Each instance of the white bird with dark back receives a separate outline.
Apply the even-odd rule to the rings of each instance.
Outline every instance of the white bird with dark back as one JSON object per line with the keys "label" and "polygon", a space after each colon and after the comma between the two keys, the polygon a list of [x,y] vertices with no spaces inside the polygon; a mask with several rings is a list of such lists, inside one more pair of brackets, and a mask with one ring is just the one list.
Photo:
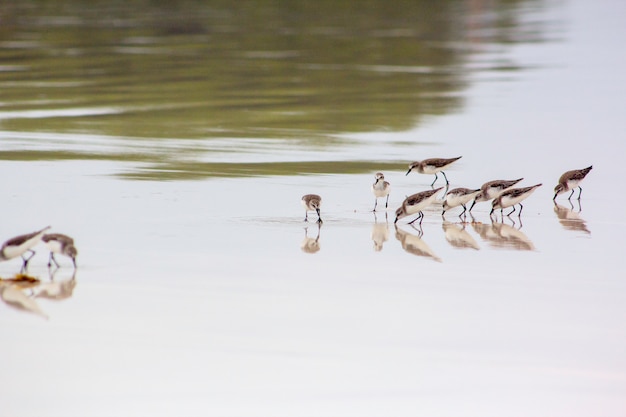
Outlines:
{"label": "white bird with dark back", "polygon": [[579,188],[579,193],[578,200],[580,200],[582,192],[582,187],[579,185],[591,170],[593,166],[589,166],[589,167],[582,169],[568,171],[562,174],[557,185],[554,190],[555,192],[553,200],[556,200],[557,196],[562,193],[566,192],[570,190],[572,191],[568,198],[569,201],[575,192],[575,188]]}
{"label": "white bird with dark back", "polygon": [[429,190],[417,193],[410,196],[405,199],[400,207],[396,211],[396,217],[394,224],[400,219],[407,216],[418,213],[418,216],[407,224],[413,224],[416,220],[420,220],[419,224],[421,225],[424,216],[422,210],[433,203],[435,200],[439,191],[443,189],[443,186],[433,190]]}
{"label": "white bird with dark back", "polygon": [[537,184],[529,187],[510,189],[504,192],[492,201],[492,209],[490,213],[490,217],[493,214],[494,210],[499,208],[502,215],[504,207],[505,208],[513,206],[513,210],[506,215],[509,216],[515,212],[515,205],[520,204],[520,210],[518,214],[518,218],[520,216],[523,209],[521,202],[531,195],[541,184]]}
{"label": "white bird with dark back", "polygon": [[412,170],[416,170],[418,173],[425,174],[434,174],[435,178],[431,185],[432,187],[438,178],[438,173],[441,172],[446,180],[446,185],[449,185],[449,182],[443,170],[448,168],[451,164],[461,158],[461,156],[447,159],[443,158],[433,158],[427,159],[420,161],[416,161],[409,164],[409,169],[405,175],[408,175]]}
{"label": "white bird with dark back", "polygon": [[495,180],[484,183],[481,187],[481,191],[476,197],[469,209],[470,213],[474,206],[477,202],[488,201],[493,199],[497,197],[503,192],[509,189],[519,182],[523,180],[523,177],[515,180]]}
{"label": "white bird with dark back", "polygon": [[466,204],[477,196],[481,191],[480,189],[456,188],[451,190],[446,194],[445,199],[442,206],[443,206],[442,217],[448,209],[453,208],[459,206],[463,206],[463,211],[459,215],[459,217],[465,213],[467,209],[465,204]]}
{"label": "white bird with dark back", "polygon": [[375,205],[373,210],[375,213],[377,206],[377,202],[379,197],[386,197],[385,208],[387,208],[388,204],[390,189],[390,182],[385,181],[384,174],[378,171],[375,176],[375,181],[371,188],[373,193],[375,197]]}
{"label": "white bird with dark back", "polygon": [[[24,262],[24,267],[26,267],[28,263],[36,253],[31,248],[38,244],[41,240],[46,231],[50,229],[50,225],[48,227],[32,233],[17,236],[10,239],[5,242],[0,249],[0,261],[12,259],[21,256]],[[26,259],[23,254],[30,251],[30,256]]]}
{"label": "white bird with dark back", "polygon": [[316,211],[318,218],[317,222],[321,223],[322,221],[320,212],[321,202],[321,196],[314,194],[307,194],[302,197],[301,202],[305,209],[305,217],[304,222],[308,221],[308,211]]}
{"label": "white bird with dark back", "polygon": [[56,234],[45,234],[42,238],[42,240],[46,245],[50,251],[50,255],[48,264],[48,268],[52,265],[52,261],[58,268],[60,265],[54,257],[55,253],[64,255],[71,258],[75,269],[76,267],[76,262],[77,250],[74,244],[74,240],[67,235],[55,233]]}

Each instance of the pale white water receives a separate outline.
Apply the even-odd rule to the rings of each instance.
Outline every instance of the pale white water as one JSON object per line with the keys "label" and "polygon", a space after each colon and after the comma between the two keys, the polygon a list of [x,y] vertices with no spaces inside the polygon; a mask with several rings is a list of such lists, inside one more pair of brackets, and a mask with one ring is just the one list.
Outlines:
{"label": "pale white water", "polygon": [[[370,235],[385,214],[371,215],[373,175],[331,175],[161,182],[127,181],[111,175],[136,168],[113,162],[1,162],[4,195],[2,232],[7,238],[48,225],[75,238],[80,253],[73,296],[60,300],[34,298],[47,319],[0,304],[0,345],[4,360],[0,389],[0,416],[210,415],[215,416],[387,416],[621,416],[625,414],[626,370],[626,284],[622,265],[626,228],[622,213],[626,198],[615,189],[626,173],[622,163],[626,69],[622,50],[624,5],[616,1],[602,6],[576,0],[558,5],[566,23],[562,42],[516,46],[509,51],[512,60],[541,66],[499,81],[480,71],[461,114],[436,119],[412,132],[353,135],[360,158],[400,152],[366,144],[417,139],[434,144],[402,147],[408,158],[463,156],[447,173],[454,186],[476,187],[486,180],[525,177],[520,185],[545,184],[526,201],[520,231],[489,223],[487,203],[478,203],[473,212],[479,224],[465,228],[481,249],[457,249],[446,240],[439,209],[426,212],[421,243],[442,262],[405,251],[396,237],[392,213],[406,195],[428,187],[432,176],[384,172],[392,187],[389,214],[389,239],[377,253]],[[553,210],[552,189],[562,171],[595,165],[583,185],[582,211],[577,216],[562,209],[560,215],[584,219],[584,224],[564,221]],[[304,233],[300,195],[313,192],[324,198],[318,253],[302,252]],[[28,272],[47,280],[45,248],[40,246]],[[0,264],[0,276],[7,277],[20,269],[18,260]],[[54,277],[61,282],[72,277],[70,260],[60,258],[65,266]],[[457,208],[446,213],[448,221],[456,221]],[[316,225],[309,225],[308,237],[316,237]],[[401,221],[401,231],[415,232]]]}

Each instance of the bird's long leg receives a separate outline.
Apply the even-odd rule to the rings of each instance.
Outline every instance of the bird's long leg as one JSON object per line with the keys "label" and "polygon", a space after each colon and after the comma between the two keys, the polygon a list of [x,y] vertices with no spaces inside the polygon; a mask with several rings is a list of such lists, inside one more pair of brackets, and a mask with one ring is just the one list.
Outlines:
{"label": "bird's long leg", "polygon": [[463,210],[461,213],[462,216],[467,210],[466,206],[464,205],[466,204],[462,204]]}
{"label": "bird's long leg", "polygon": [[423,212],[420,211],[419,217],[420,219],[419,225],[420,223],[420,229],[421,227],[424,216]]}
{"label": "bird's long leg", "polygon": [[508,217],[516,211],[515,205],[513,205],[513,208],[511,212],[507,214]]}
{"label": "bird's long leg", "polygon": [[318,208],[316,208],[316,210],[318,217],[317,223],[320,224],[322,223],[321,215],[320,213],[320,209]]}
{"label": "bird's long leg", "polygon": [[49,269],[50,268],[52,264],[53,261],[57,268],[61,267],[60,266],[58,262],[57,262],[54,256],[53,252],[50,252],[50,256],[48,264]]}
{"label": "bird's long leg", "polygon": [[389,194],[387,194],[386,202],[385,204],[385,208],[389,208],[388,207]]}
{"label": "bird's long leg", "polygon": [[575,191],[575,190],[574,188],[568,198],[569,201],[573,195]]}
{"label": "bird's long leg", "polygon": [[373,210],[371,211],[375,212],[377,207],[377,198],[375,198],[375,205]]}
{"label": "bird's long leg", "polygon": [[27,263],[32,259],[36,252],[31,249],[28,249],[28,252],[30,252],[30,256],[27,258],[25,258],[22,254],[22,258],[26,264]]}
{"label": "bird's long leg", "polygon": [[579,193],[578,200],[580,200],[582,192],[582,187],[579,186],[578,189],[579,187]]}
{"label": "bird's long leg", "polygon": [[435,174],[435,178],[433,182],[431,183],[431,187],[433,187],[433,186],[437,180],[438,178],[438,176],[436,172]]}
{"label": "bird's long leg", "polygon": [[[415,219],[408,223],[409,224],[411,225],[416,221],[422,218],[423,216],[423,212],[420,211],[418,215]],[[421,220],[420,223],[421,225]]]}
{"label": "bird's long leg", "polygon": [[309,210],[305,211],[305,217],[304,221],[307,222],[308,222],[308,211]]}
{"label": "bird's long leg", "polygon": [[520,202],[520,210],[518,214],[518,217],[520,217],[523,209],[523,206]]}
{"label": "bird's long leg", "polygon": [[469,211],[470,213],[476,203],[476,199],[475,198],[472,204],[469,209]]}
{"label": "bird's long leg", "polygon": [[447,176],[446,176],[444,171],[441,171],[441,172],[443,175],[446,181],[446,184],[449,185],[449,180],[448,182]]}

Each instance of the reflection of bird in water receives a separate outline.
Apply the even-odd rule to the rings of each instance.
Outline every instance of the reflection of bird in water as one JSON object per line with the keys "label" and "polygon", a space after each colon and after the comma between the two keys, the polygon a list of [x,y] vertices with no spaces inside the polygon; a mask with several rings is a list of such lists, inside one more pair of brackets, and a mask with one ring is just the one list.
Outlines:
{"label": "reflection of bird in water", "polygon": [[568,200],[570,200],[574,193],[577,186],[579,189],[579,193],[578,200],[580,200],[582,192],[582,187],[579,185],[589,172],[593,168],[590,165],[589,167],[582,169],[568,171],[561,175],[558,183],[554,190],[555,192],[553,199],[554,201],[559,194],[572,190],[571,194],[569,195]]}
{"label": "reflection of bird in water", "polygon": [[579,209],[576,213],[574,210],[574,206],[570,203],[571,209],[560,205],[555,202],[554,205],[554,210],[561,224],[566,230],[579,231],[587,234],[591,233],[587,227],[585,221],[580,216],[581,208],[579,200]]}
{"label": "reflection of bird in water", "polygon": [[474,206],[477,202],[488,201],[499,196],[503,192],[507,190],[512,187],[524,178],[520,178],[515,180],[495,180],[484,183],[481,187],[481,190],[470,207],[469,209],[470,213]]}
{"label": "reflection of bird in water", "polygon": [[308,221],[308,211],[316,211],[318,216],[317,223],[321,223],[322,221],[320,213],[321,203],[321,196],[314,194],[305,194],[301,200],[302,204],[305,208],[305,217],[304,221]]}
{"label": "reflection of bird in water", "polygon": [[[44,233],[51,227],[49,226],[39,231],[14,237],[5,242],[0,249],[0,260],[8,260],[16,257],[21,256],[23,260],[23,269],[25,269],[28,263],[35,253],[31,248],[40,242]],[[23,254],[29,251],[31,255],[26,259]]]}
{"label": "reflection of bird in water", "polygon": [[460,249],[470,248],[472,249],[479,250],[480,248],[478,244],[475,240],[465,229],[465,224],[460,225],[445,221],[441,224],[444,231],[446,240],[454,247]]}
{"label": "reflection of bird in water", "polygon": [[77,283],[76,279],[76,269],[74,269],[73,273],[69,279],[58,280],[54,280],[55,276],[59,270],[57,269],[50,273],[50,282],[42,283],[34,289],[34,296],[37,298],[43,298],[55,300],[61,300],[69,298],[72,296]]}
{"label": "reflection of bird in water", "polygon": [[502,242],[506,244],[502,246],[513,248],[520,250],[536,250],[532,242],[524,233],[517,229],[513,226],[503,223],[497,223],[497,222],[492,225],[498,234],[502,238]]}
{"label": "reflection of bird in water", "polygon": [[448,209],[456,207],[460,205],[463,207],[463,211],[458,215],[460,217],[465,213],[467,209],[465,204],[476,197],[481,191],[480,189],[456,188],[452,190],[445,194],[445,199],[443,203],[443,208],[442,217]]}
{"label": "reflection of bird in water", "polygon": [[513,210],[506,215],[509,216],[515,212],[515,205],[520,204],[520,210],[518,213],[518,218],[521,214],[523,209],[521,202],[531,195],[541,184],[537,184],[532,186],[520,188],[510,189],[504,192],[492,201],[492,209],[489,216],[491,216],[496,209],[500,209],[502,215],[504,210],[502,209],[513,206]]}
{"label": "reflection of bird in water", "polygon": [[497,244],[501,239],[498,233],[494,229],[491,224],[484,223],[480,222],[472,222],[471,225],[475,232],[480,236],[483,241],[488,242],[492,246],[500,246]]}
{"label": "reflection of bird in water", "polygon": [[415,169],[418,173],[423,174],[435,174],[435,179],[431,184],[431,188],[438,179],[438,172],[442,173],[446,181],[446,184],[449,185],[449,182],[443,170],[450,166],[454,162],[461,158],[461,156],[457,157],[448,159],[440,158],[434,158],[428,159],[421,161],[416,161],[411,163],[407,172],[405,175],[408,175],[411,171]]}
{"label": "reflection of bird in water", "polygon": [[47,316],[40,308],[37,303],[33,298],[26,295],[23,289],[22,289],[17,285],[0,282],[0,299],[9,306],[18,310],[34,313],[43,317],[47,318]]}
{"label": "reflection of bird in water", "polygon": [[532,242],[524,233],[510,225],[502,223],[495,222],[491,224],[486,224],[477,222],[472,224],[472,226],[478,235],[479,234],[484,241],[488,242],[490,246],[497,248],[504,248],[520,250],[534,250],[535,248]]}
{"label": "reflection of bird in water", "polygon": [[308,237],[308,227],[304,227],[305,236],[300,246],[302,251],[308,253],[315,253],[320,250],[320,246],[319,241],[321,229],[321,223],[318,223],[317,228],[317,236],[314,238]]}
{"label": "reflection of bird in water", "polygon": [[55,233],[56,234],[45,234],[42,238],[42,240],[46,245],[50,251],[50,256],[48,264],[48,268],[52,265],[52,261],[58,267],[60,266],[54,257],[54,253],[65,255],[71,259],[75,269],[76,267],[76,262],[77,250],[74,244],[74,240],[67,235]]}
{"label": "reflection of bird in water", "polygon": [[396,225],[395,227],[396,235],[396,239],[400,242],[403,249],[407,252],[416,255],[430,258],[438,262],[442,262],[441,258],[439,258],[425,242],[421,239],[422,233],[418,231],[418,235],[413,234],[400,228]]}
{"label": "reflection of bird in water", "polygon": [[388,206],[388,202],[390,190],[390,183],[384,180],[384,173],[378,172],[375,176],[376,179],[371,188],[373,193],[375,196],[375,205],[373,210],[375,213],[377,205],[377,201],[379,197],[386,197],[385,208],[389,207]]}
{"label": "reflection of bird in water", "polygon": [[375,219],[375,222],[372,228],[371,234],[371,238],[374,243],[374,251],[381,251],[383,247],[384,242],[388,241],[389,235],[389,231],[387,217],[387,213],[385,213],[385,223],[378,223],[377,220],[376,215],[374,215]]}
{"label": "reflection of bird in water", "polygon": [[419,224],[421,225],[424,216],[422,210],[435,201],[437,194],[443,187],[432,190],[429,190],[417,193],[410,196],[405,199],[402,204],[396,211],[396,217],[394,224],[400,219],[413,214],[418,213],[418,216],[407,224],[413,224],[416,220],[420,220]]}

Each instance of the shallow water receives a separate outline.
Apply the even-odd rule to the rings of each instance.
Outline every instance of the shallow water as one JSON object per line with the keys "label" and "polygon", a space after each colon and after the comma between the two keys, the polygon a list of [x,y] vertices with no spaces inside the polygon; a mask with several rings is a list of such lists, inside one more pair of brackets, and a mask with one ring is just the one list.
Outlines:
{"label": "shallow water", "polygon": [[[0,302],[0,351],[6,359],[0,383],[0,414],[14,416],[207,415],[224,416],[363,415],[505,416],[620,416],[624,414],[626,286],[621,265],[626,225],[620,214],[626,198],[614,192],[615,179],[626,173],[619,159],[626,149],[618,134],[624,131],[625,64],[620,51],[624,6],[616,0],[600,8],[582,1],[518,2],[499,10],[473,13],[463,23],[462,54],[422,64],[397,54],[366,65],[385,65],[386,80],[332,108],[323,99],[353,73],[342,72],[360,59],[346,58],[346,50],[380,53],[360,27],[394,27],[367,14],[339,35],[313,18],[307,32],[345,40],[345,31],[358,34],[313,62],[337,80],[315,92],[307,105],[290,103],[287,107],[302,118],[290,123],[282,105],[270,104],[253,117],[237,119],[253,98],[273,95],[264,82],[248,97],[239,97],[241,80],[259,81],[250,75],[214,80],[234,106],[220,112],[192,112],[154,114],[163,97],[138,94],[156,82],[137,75],[119,84],[132,90],[111,98],[83,93],[75,85],[81,76],[22,79],[9,69],[30,66],[33,58],[3,60],[0,118],[0,172],[4,193],[2,236],[7,238],[49,225],[76,238],[79,254],[75,277],[68,258],[50,281],[45,248],[39,246],[27,272],[43,281],[32,289],[3,291],[5,299],[20,300],[29,312]],[[439,206],[427,209],[421,235],[403,219],[394,228],[394,212],[405,196],[428,188],[433,177],[406,172],[407,162],[424,157],[450,157],[464,155],[446,172],[453,186],[475,187],[490,179],[524,177],[523,185],[544,183],[525,203],[523,214],[491,223],[488,203],[476,204],[473,222],[461,223],[454,208],[442,221]],[[255,37],[246,33],[221,40],[223,56],[269,61],[268,77],[279,81],[285,72],[280,60],[308,56],[294,46],[266,49],[239,46]],[[562,171],[592,165],[580,202],[561,196],[554,207],[551,192]],[[428,96],[412,86],[434,82],[398,73],[397,66],[419,68],[424,65],[458,80]],[[101,34],[104,40],[136,36],[133,47],[167,48],[146,19],[146,24],[121,25],[126,31]],[[38,55],[38,30],[19,29],[3,36],[3,50]],[[379,169],[393,186],[388,212],[371,213],[374,201],[369,187]],[[323,225],[304,224],[300,196],[313,192],[323,195]],[[165,85],[173,108],[185,105],[189,90],[206,91],[208,85],[181,85],[174,75]],[[70,84],[61,96],[27,97],[41,82]],[[423,39],[411,27],[417,8],[390,38]],[[18,259],[0,263],[0,278],[12,277],[21,269]],[[80,22],[70,2],[59,18],[34,22]],[[451,3],[453,10],[437,12],[454,29],[462,3]],[[228,16],[226,4],[218,12],[198,12],[200,23]],[[400,95],[429,97],[425,103],[399,104]],[[200,24],[189,36],[209,38],[215,35]],[[462,36],[451,30],[441,41],[452,46]],[[147,55],[126,45],[101,49]],[[232,34],[241,22],[224,20],[223,32]],[[73,39],[62,24],[52,31],[62,39]],[[301,91],[287,84],[281,93],[301,96]],[[331,112],[337,117],[327,126],[316,124]],[[364,81],[358,78],[346,91],[357,91]],[[92,82],[101,87],[113,80],[105,76]],[[313,89],[319,81],[306,79],[303,84]],[[139,113],[128,112],[137,106],[147,106]],[[269,7],[261,17],[281,9]]]}

